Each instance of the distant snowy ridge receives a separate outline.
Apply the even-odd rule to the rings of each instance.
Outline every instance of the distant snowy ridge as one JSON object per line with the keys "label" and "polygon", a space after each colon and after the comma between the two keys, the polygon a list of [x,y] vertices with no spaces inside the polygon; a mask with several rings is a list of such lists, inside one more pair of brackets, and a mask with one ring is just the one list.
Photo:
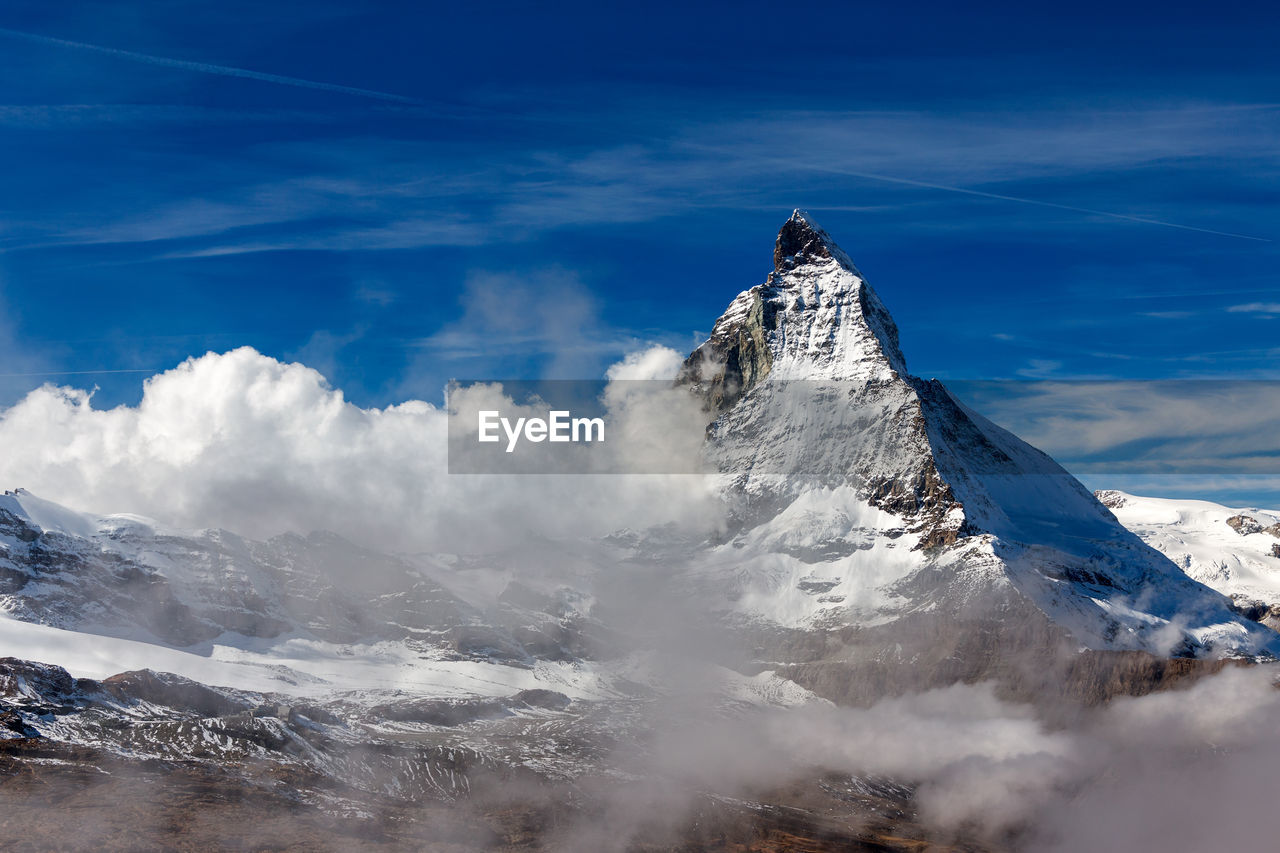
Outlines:
{"label": "distant snowy ridge", "polygon": [[1193,578],[1236,600],[1239,606],[1256,611],[1255,615],[1273,626],[1280,626],[1280,511],[1251,508],[1232,508],[1206,501],[1141,497],[1114,490],[1098,491],[1098,497],[1124,525],[1149,545],[1164,554]]}

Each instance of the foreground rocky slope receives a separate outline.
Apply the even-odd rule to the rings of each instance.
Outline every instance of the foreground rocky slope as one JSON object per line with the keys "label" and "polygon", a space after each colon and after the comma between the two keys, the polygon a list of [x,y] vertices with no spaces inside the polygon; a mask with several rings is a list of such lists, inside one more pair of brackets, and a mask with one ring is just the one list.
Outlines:
{"label": "foreground rocky slope", "polygon": [[[609,812],[634,796],[641,824],[627,823],[628,850],[913,850],[923,843],[928,830],[915,820],[912,786],[886,780],[822,772],[785,789],[761,791],[749,800],[693,790],[682,796],[677,816],[644,813],[648,782],[619,771],[609,753],[621,742],[635,743],[642,714],[632,705],[575,702],[551,691],[528,691],[501,701],[413,699],[337,695],[317,704],[289,704],[286,697],[202,685],[179,677],[147,671],[129,672],[100,681],[73,678],[60,668],[6,657],[0,660],[0,833],[8,849],[47,849],[205,850],[213,848],[303,850],[607,850]],[[980,850],[988,846],[958,839],[955,849]]]}

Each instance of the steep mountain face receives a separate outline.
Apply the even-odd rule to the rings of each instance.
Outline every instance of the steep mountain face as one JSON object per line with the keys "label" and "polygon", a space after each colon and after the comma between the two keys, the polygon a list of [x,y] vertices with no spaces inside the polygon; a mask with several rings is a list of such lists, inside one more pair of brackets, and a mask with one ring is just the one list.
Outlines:
{"label": "steep mountain face", "polygon": [[[852,626],[865,628],[925,622],[993,612],[1004,626],[1042,622],[1033,632],[1093,649],[1142,649],[1166,654],[1267,653],[1280,649],[1275,633],[1234,613],[1223,597],[1193,580],[1115,521],[1094,496],[1049,457],[970,410],[941,384],[909,375],[895,325],[881,301],[846,255],[811,218],[797,210],[778,235],[772,272],[764,283],[739,295],[715,325],[709,340],[690,355],[679,378],[705,398],[709,412],[708,455],[730,480],[737,524],[734,537],[702,560],[695,574],[724,590],[732,610],[752,620],[798,630]],[[885,629],[886,642],[900,643],[894,631]]]}

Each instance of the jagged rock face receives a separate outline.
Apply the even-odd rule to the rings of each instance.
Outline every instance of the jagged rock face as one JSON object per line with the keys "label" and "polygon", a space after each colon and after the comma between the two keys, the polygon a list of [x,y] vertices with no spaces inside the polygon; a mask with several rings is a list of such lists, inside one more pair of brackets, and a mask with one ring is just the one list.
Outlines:
{"label": "jagged rock face", "polygon": [[779,271],[800,265],[833,259],[831,239],[804,214],[797,210],[781,228],[776,241],[773,259],[775,270]]}
{"label": "jagged rock face", "polygon": [[122,622],[142,629],[167,642],[187,645],[209,639],[222,632],[217,626],[195,613],[176,596],[168,579],[119,553],[86,547],[74,538],[60,532],[46,533],[11,508],[0,505],[0,537],[11,537],[13,543],[0,552],[0,599],[9,611],[23,617],[36,615],[30,605],[35,603],[40,615],[34,621],[83,624]]}
{"label": "jagged rock face", "polygon": [[898,330],[886,309],[849,260],[825,232],[797,210],[779,233],[774,255],[775,268],[765,283],[740,294],[716,323],[707,342],[694,351],[685,362],[679,381],[697,387],[708,401],[710,411],[717,416],[727,410],[768,375],[784,380],[884,380],[907,371],[898,346]]}
{"label": "jagged rock face", "polygon": [[1099,490],[1095,492],[1095,496],[1101,504],[1109,509],[1119,509],[1127,505],[1126,497],[1123,493],[1115,490]]}
{"label": "jagged rock face", "polygon": [[[1006,602],[1011,593],[1091,648],[1151,648],[1160,643],[1180,654],[1204,651],[1207,647],[1257,649],[1280,640],[1231,612],[1229,601],[1193,581],[1123,527],[1094,496],[1052,459],[966,407],[939,382],[910,376],[899,346],[898,329],[879,297],[846,255],[810,217],[796,210],[777,235],[773,270],[764,283],[740,294],[716,323],[709,340],[690,355],[678,380],[705,398],[709,417],[707,458],[726,476],[734,526],[731,540],[707,562],[732,560],[733,570],[713,569],[702,580],[721,587],[736,612],[797,628],[896,620],[922,609],[955,614],[963,602]],[[1154,639],[1161,630],[1184,620],[1184,610],[1195,614],[1185,639]],[[1132,601],[1144,601],[1145,614],[1134,613]]]}
{"label": "jagged rock face", "polygon": [[1240,535],[1245,536],[1262,531],[1263,527],[1256,519],[1242,514],[1238,514],[1226,520],[1226,524],[1234,530]]}
{"label": "jagged rock face", "polygon": [[0,549],[0,597],[8,610],[24,618],[62,627],[141,629],[167,643],[181,647],[208,640],[226,631],[265,639],[295,629],[335,642],[351,642],[363,637],[399,637],[444,631],[467,620],[466,608],[445,591],[424,581],[396,559],[360,549],[330,534],[284,535],[263,543],[246,540],[225,531],[211,530],[188,536],[156,531],[145,523],[107,519],[81,536],[56,528],[44,529],[27,515],[22,504],[39,505],[39,499],[21,492],[6,496],[0,508],[0,534],[12,537],[11,543]]}
{"label": "jagged rock face", "polygon": [[[325,783],[333,792],[388,794],[413,800],[457,797],[497,762],[459,738],[440,737],[441,743],[431,744],[427,725],[404,739],[380,738],[371,732],[375,727],[414,719],[415,702],[393,691],[379,704],[352,704],[348,699],[299,704],[285,697],[203,685],[171,674],[142,671],[124,673],[101,681],[73,678],[62,667],[11,658],[0,658],[0,755],[16,746],[20,752],[69,759],[78,744],[85,764],[117,763],[121,758],[206,763],[240,773],[241,784],[251,784],[255,765]],[[506,716],[495,724],[517,729],[535,716],[543,724],[570,705],[566,697],[551,691],[530,690],[473,709],[460,702],[449,725]],[[518,765],[506,772],[522,772]]]}
{"label": "jagged rock face", "polygon": [[[657,834],[631,843],[630,821],[614,842],[566,843],[567,828],[600,826],[601,817],[636,801],[638,776],[626,756],[651,752],[654,733],[643,720],[662,716],[618,713],[608,702],[592,708],[551,690],[525,690],[500,700],[424,700],[399,693],[315,705],[280,704],[284,697],[210,688],[146,672],[100,682],[72,678],[58,668],[0,657],[0,813],[8,846],[18,849],[90,850],[437,850],[462,851],[587,849],[702,850],[922,849],[932,830],[916,818],[915,785],[886,778],[821,771],[787,774],[775,789],[690,790],[691,807],[662,818]],[[645,781],[685,791],[684,776],[662,775],[661,765]],[[987,849],[953,834],[948,840],[973,853]],[[195,707],[187,704],[192,689],[202,691]]]}
{"label": "jagged rock face", "polygon": [[679,383],[696,385],[706,402],[708,411],[714,416],[729,409],[769,373],[772,366],[772,355],[767,342],[767,335],[777,327],[774,306],[768,307],[757,292],[751,298],[744,314],[728,322],[717,323],[708,341],[686,359],[678,379]]}
{"label": "jagged rock face", "polygon": [[1010,533],[1011,519],[1002,506],[1009,479],[1033,475],[1084,508],[1096,523],[1109,519],[1090,495],[1051,459],[966,409],[939,383],[909,376],[900,347],[897,327],[880,299],[848,257],[811,218],[797,210],[784,225],[775,244],[774,269],[765,283],[740,294],[716,323],[710,338],[687,359],[680,380],[703,394],[715,419],[709,429],[711,458],[764,513],[791,500],[798,489],[851,485],[873,506],[904,518],[909,529],[922,534],[921,548],[953,545],[961,536],[984,532]]}
{"label": "jagged rock face", "polygon": [[932,461],[922,403],[906,378],[906,363],[898,347],[898,330],[882,302],[827,233],[798,211],[784,225],[777,238],[773,270],[766,282],[739,295],[715,325],[709,340],[688,356],[679,380],[701,392],[715,421],[710,427],[711,457],[723,471],[741,476],[740,487],[763,500],[762,508],[782,498],[789,488],[776,478],[800,474],[829,485],[854,482],[876,507],[940,523],[957,503]]}

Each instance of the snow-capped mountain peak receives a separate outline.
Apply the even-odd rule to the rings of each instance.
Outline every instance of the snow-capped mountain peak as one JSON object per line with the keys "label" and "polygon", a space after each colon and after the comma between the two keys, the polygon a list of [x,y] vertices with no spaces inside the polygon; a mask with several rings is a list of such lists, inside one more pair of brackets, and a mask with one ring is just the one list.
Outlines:
{"label": "snow-capped mountain peak", "polygon": [[810,214],[797,208],[780,230],[776,241],[774,259],[775,270],[780,271],[807,264],[833,260],[861,279],[861,275],[849,257],[814,219]]}
{"label": "snow-capped mountain peak", "polygon": [[807,215],[796,210],[778,232],[773,269],[765,282],[738,295],[716,323],[709,339],[689,356],[681,379],[704,395],[712,415],[706,455],[729,479],[740,532],[734,552],[736,609],[792,626],[898,619],[924,607],[944,614],[977,599],[1020,602],[1091,648],[1278,650],[1276,634],[1232,612],[1228,600],[1192,580],[1117,522],[1089,491],[1052,459],[965,406],[940,383],[910,376],[898,344],[898,329],[879,297],[832,238]]}
{"label": "snow-capped mountain peak", "polygon": [[714,411],[725,411],[766,377],[787,381],[885,381],[908,372],[898,342],[898,330],[886,308],[846,254],[812,218],[797,209],[778,232],[774,254],[774,268],[765,282],[739,294],[717,321],[708,340],[688,357],[680,379],[700,386]]}

